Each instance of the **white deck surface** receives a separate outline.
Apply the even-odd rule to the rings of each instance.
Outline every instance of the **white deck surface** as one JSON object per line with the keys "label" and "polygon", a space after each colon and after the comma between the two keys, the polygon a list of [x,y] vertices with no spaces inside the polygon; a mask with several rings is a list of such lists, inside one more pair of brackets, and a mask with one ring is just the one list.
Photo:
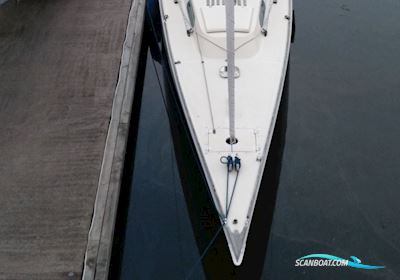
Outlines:
{"label": "white deck surface", "polygon": [[[259,16],[261,2],[249,0],[241,2],[242,6],[235,6],[236,21],[238,25],[235,34],[235,65],[240,69],[240,77],[235,80],[236,124],[236,136],[239,142],[231,147],[225,141],[229,135],[228,96],[227,79],[221,78],[218,70],[226,64],[225,33],[221,22],[225,23],[224,5],[207,6],[207,0],[195,0],[191,2],[195,13],[194,33],[188,36],[186,32],[185,23],[181,8],[186,5],[182,3],[175,4],[173,0],[161,0],[160,4],[162,16],[165,20],[163,26],[170,63],[185,114],[217,209],[223,219],[226,212],[227,171],[226,166],[220,162],[221,156],[238,156],[242,163],[235,192],[224,229],[232,256],[233,261],[237,266],[242,262],[249,228],[266,160],[281,96],[288,58],[291,34],[292,0],[280,0],[271,6],[268,24],[268,33],[266,37],[262,35]],[[232,171],[229,182],[233,183],[236,174]],[[212,117],[215,125],[216,133],[213,134]],[[205,76],[201,67],[204,60]],[[228,195],[231,196],[232,183]],[[208,85],[209,99],[208,98],[206,83]],[[216,18],[218,13],[221,18]]]}

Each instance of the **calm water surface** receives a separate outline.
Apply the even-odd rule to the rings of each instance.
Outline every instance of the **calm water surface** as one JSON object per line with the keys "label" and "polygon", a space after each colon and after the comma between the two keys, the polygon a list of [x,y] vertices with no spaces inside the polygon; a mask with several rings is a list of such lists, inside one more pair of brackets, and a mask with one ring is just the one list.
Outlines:
{"label": "calm water surface", "polygon": [[[124,186],[122,191],[111,271],[111,279],[241,279],[400,279],[400,20],[400,2],[396,0],[373,1],[304,0],[295,2],[296,20],[296,38],[291,50],[290,66],[276,129],[253,220],[243,265],[239,268],[233,267],[223,233],[218,235],[202,261],[197,262],[218,229],[219,224],[186,127],[163,56],[158,50],[151,28],[147,26],[140,69],[142,83],[137,86]],[[295,259],[311,253],[324,253],[346,258],[357,256],[364,264],[383,265],[384,269],[371,271],[349,268],[330,268],[294,267]],[[153,11],[155,33],[159,35],[158,14]]]}

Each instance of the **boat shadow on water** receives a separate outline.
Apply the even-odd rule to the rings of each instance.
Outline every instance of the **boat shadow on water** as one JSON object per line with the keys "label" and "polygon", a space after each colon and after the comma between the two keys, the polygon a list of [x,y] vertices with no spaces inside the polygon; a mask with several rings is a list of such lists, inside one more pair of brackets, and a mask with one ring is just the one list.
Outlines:
{"label": "boat shadow on water", "polygon": [[[190,279],[197,279],[202,269],[207,279],[261,279],[272,221],[280,175],[283,150],[284,149],[287,120],[289,89],[289,70],[287,73],[278,115],[265,169],[260,188],[247,242],[246,251],[242,265],[238,267],[233,265],[231,257],[223,231],[220,231],[220,221],[214,205],[193,143],[190,134],[178,97],[169,66],[164,44],[160,35],[159,22],[148,18],[153,12],[147,12],[146,24],[151,33],[149,40],[152,57],[163,66],[163,77],[164,97],[168,115],[175,154],[184,195],[199,253],[199,261],[186,269]],[[204,255],[200,262],[201,257],[204,252]]]}

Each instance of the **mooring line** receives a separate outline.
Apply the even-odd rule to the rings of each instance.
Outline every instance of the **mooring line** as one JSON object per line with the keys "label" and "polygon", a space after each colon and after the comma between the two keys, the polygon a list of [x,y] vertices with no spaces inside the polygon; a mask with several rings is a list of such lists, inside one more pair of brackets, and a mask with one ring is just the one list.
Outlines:
{"label": "mooring line", "polygon": [[223,228],[223,224],[222,226],[221,224],[218,230],[209,243],[201,255],[198,259],[194,264],[190,270],[185,278],[185,280],[186,280],[190,279],[193,273],[195,268],[197,267],[204,257],[213,244],[216,239]]}
{"label": "mooring line", "polygon": [[[198,266],[205,256],[214,243],[222,229],[225,224],[225,223],[220,225],[217,231],[208,244],[200,256],[194,263],[188,273],[183,279],[187,280],[191,278],[196,267]],[[166,97],[162,86],[161,81],[154,59],[152,59],[152,63],[156,74],[157,80],[159,85],[163,100],[165,106],[167,106],[166,101]],[[154,37],[155,35],[155,31],[153,21],[148,9],[147,5],[146,4],[146,8],[153,32],[152,32]],[[157,43],[157,48],[161,55],[161,51],[159,46]],[[172,86],[171,81],[168,79],[169,86]]]}

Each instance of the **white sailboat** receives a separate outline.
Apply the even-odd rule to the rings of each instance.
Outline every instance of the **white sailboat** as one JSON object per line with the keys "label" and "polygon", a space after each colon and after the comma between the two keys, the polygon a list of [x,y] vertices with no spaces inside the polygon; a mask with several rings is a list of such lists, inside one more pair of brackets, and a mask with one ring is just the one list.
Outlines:
{"label": "white sailboat", "polygon": [[184,113],[215,205],[218,211],[234,264],[239,266],[243,259],[251,221],[266,161],[280,102],[288,61],[292,27],[292,0],[159,0],[165,41],[170,65]]}

